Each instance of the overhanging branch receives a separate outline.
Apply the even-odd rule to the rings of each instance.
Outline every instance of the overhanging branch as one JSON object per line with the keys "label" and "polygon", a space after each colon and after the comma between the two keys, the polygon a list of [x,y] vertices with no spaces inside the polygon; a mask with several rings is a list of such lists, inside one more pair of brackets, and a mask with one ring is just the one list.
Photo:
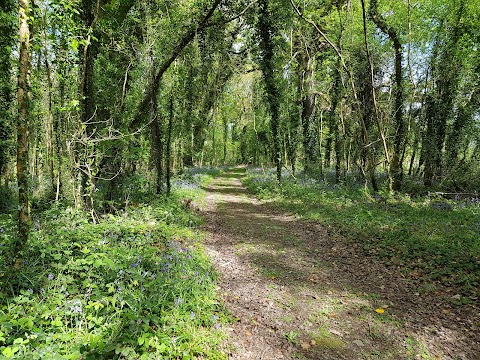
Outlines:
{"label": "overhanging branch", "polygon": [[207,22],[213,15],[218,6],[223,0],[215,0],[213,4],[201,22],[195,27],[189,30],[181,39],[175,47],[170,55],[160,66],[152,82],[148,87],[144,97],[140,103],[135,117],[130,125],[131,128],[139,127],[144,117],[148,114],[150,107],[149,105],[152,100],[153,96],[157,94],[163,74],[164,74],[182,51],[195,37],[198,32],[204,29],[208,26]]}

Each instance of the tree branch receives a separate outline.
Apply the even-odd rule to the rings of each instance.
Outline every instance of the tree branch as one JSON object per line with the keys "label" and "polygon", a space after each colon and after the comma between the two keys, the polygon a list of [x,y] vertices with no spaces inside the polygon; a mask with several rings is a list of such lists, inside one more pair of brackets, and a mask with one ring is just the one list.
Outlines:
{"label": "tree branch", "polygon": [[137,127],[142,121],[144,117],[148,114],[150,107],[149,105],[154,95],[158,93],[160,82],[164,74],[182,51],[195,37],[198,32],[204,29],[208,26],[207,22],[213,15],[218,6],[223,0],[215,0],[213,4],[201,22],[196,27],[189,30],[181,39],[175,47],[170,55],[160,66],[154,78],[153,82],[149,85],[144,97],[139,106],[135,117],[129,127]]}

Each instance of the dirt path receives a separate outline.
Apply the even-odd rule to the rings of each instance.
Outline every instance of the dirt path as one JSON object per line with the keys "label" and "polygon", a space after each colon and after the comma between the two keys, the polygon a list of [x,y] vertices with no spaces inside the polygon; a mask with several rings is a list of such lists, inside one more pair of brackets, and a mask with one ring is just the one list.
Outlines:
{"label": "dirt path", "polygon": [[206,216],[207,248],[221,276],[220,293],[228,309],[238,320],[229,329],[229,350],[231,359],[466,359],[480,359],[479,320],[478,308],[472,305],[454,309],[436,296],[420,294],[407,279],[402,278],[396,265],[380,263],[362,253],[358,247],[342,238],[334,235],[320,225],[302,221],[252,197],[240,184],[241,170],[234,170],[217,179],[208,189]]}

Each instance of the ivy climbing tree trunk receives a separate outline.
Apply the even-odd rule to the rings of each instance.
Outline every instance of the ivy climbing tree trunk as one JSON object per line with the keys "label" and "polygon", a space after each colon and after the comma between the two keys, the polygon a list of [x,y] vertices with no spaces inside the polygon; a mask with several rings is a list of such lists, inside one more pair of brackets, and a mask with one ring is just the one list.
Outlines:
{"label": "ivy climbing tree trunk", "polygon": [[480,81],[479,77],[480,73],[480,61],[476,67],[474,73],[477,79],[477,82],[471,86],[471,92],[465,102],[460,105],[457,111],[457,113],[450,128],[445,147],[447,151],[447,169],[452,171],[458,163],[459,152],[468,150],[468,141],[465,140],[465,133],[468,126],[474,116],[476,111],[478,111],[478,104],[480,104]]}
{"label": "ivy climbing tree trunk", "polygon": [[194,163],[193,158],[194,149],[193,148],[193,131],[194,103],[195,99],[194,84],[193,84],[195,75],[194,72],[195,70],[193,65],[189,65],[188,76],[186,79],[186,103],[183,120],[184,141],[183,148],[182,161],[184,166],[188,167],[192,167]]}
{"label": "ivy climbing tree trunk", "polygon": [[279,184],[281,180],[281,174],[282,160],[279,135],[279,93],[275,79],[274,72],[273,52],[274,46],[272,39],[273,28],[271,22],[271,15],[268,6],[268,0],[261,0],[258,5],[259,7],[259,17],[257,25],[260,37],[260,49],[261,53],[260,66],[262,71],[265,84],[267,98],[271,117],[270,126],[272,135],[273,155],[276,168],[276,176]]}
{"label": "ivy climbing tree trunk", "polygon": [[47,160],[47,166],[49,177],[51,184],[50,192],[51,192],[50,196],[53,198],[55,196],[56,190],[54,167],[55,141],[54,127],[53,106],[53,84],[52,80],[50,64],[48,60],[48,54],[44,53],[44,61],[46,73],[47,81],[47,93],[48,97],[47,116],[47,120],[45,124],[45,140]]}
{"label": "ivy climbing tree trunk", "polygon": [[172,134],[174,115],[174,101],[173,92],[171,93],[169,104],[169,116],[167,129],[166,148],[166,177],[167,195],[169,195],[171,191],[171,152]]}
{"label": "ivy climbing tree trunk", "polygon": [[434,49],[432,53],[432,75],[434,83],[434,88],[431,94],[427,95],[426,108],[426,123],[427,127],[426,132],[422,146],[424,155],[425,166],[424,171],[424,186],[431,186],[435,178],[439,178],[442,176],[443,150],[445,144],[447,125],[447,121],[452,117],[454,106],[454,99],[457,91],[459,80],[458,74],[461,68],[461,63],[456,52],[459,46],[459,41],[465,30],[462,21],[462,17],[465,10],[465,2],[461,1],[456,13],[455,19],[455,23],[451,25],[452,29],[444,43],[439,41],[434,44]]}
{"label": "ivy climbing tree trunk", "polygon": [[93,196],[95,184],[91,169],[92,164],[90,163],[94,158],[93,154],[95,150],[93,144],[89,141],[95,130],[95,123],[94,119],[96,111],[94,91],[94,72],[95,60],[98,46],[92,33],[94,30],[96,18],[96,2],[92,0],[82,0],[82,11],[81,16],[82,24],[86,31],[86,39],[80,43],[79,49],[80,69],[79,103],[80,105],[80,117],[81,125],[84,130],[77,149],[79,173],[79,194],[83,199],[83,204],[86,210],[93,211]]}
{"label": "ivy climbing tree trunk", "polygon": [[[314,58],[309,56],[306,50],[301,50],[299,56],[299,74],[301,98],[302,109],[301,116],[301,120],[303,132],[304,162],[304,171],[308,173],[315,162],[315,153],[317,148],[317,144],[314,126],[313,115],[315,108],[315,97],[313,93],[314,87],[314,75],[315,65]],[[307,44],[302,44],[301,48],[307,47]]]}
{"label": "ivy climbing tree trunk", "polygon": [[331,157],[332,143],[334,142],[335,157],[336,181],[338,183],[340,176],[340,163],[341,159],[340,152],[340,141],[338,119],[336,114],[336,110],[341,97],[341,76],[339,66],[339,60],[337,60],[337,65],[334,70],[333,79],[331,90],[331,106],[328,113],[328,121],[329,133],[326,144],[325,163],[325,167],[329,167],[331,163]]}
{"label": "ivy climbing tree trunk", "polygon": [[155,94],[152,98],[152,107],[151,114],[152,112],[151,131],[151,152],[152,160],[154,164],[156,172],[156,193],[159,194],[161,193],[163,184],[163,147],[162,126],[159,120],[158,107],[158,94]]}
{"label": "ivy climbing tree trunk", "polygon": [[12,64],[11,60],[12,52],[12,47],[15,41],[16,27],[14,20],[17,10],[13,0],[6,0],[0,8],[0,15],[2,19],[0,23],[0,115],[0,177],[4,174],[12,151],[13,143],[13,131],[14,119],[11,110],[13,104],[14,94],[14,88],[12,79]]}
{"label": "ivy climbing tree trunk", "polygon": [[391,26],[387,24],[383,18],[378,12],[378,0],[371,0],[369,10],[369,14],[374,23],[383,33],[387,35],[393,44],[394,53],[395,73],[394,101],[393,116],[395,120],[395,134],[394,148],[390,170],[392,178],[392,189],[396,191],[400,191],[403,175],[403,169],[401,159],[406,136],[404,120],[403,102],[404,98],[402,67],[402,57],[403,57],[401,41],[397,31]]}
{"label": "ivy climbing tree trunk", "polygon": [[18,223],[19,237],[14,248],[14,253],[16,257],[15,266],[20,266],[19,257],[20,252],[28,239],[29,226],[30,218],[29,214],[28,159],[29,142],[28,133],[30,98],[30,81],[29,76],[31,67],[30,56],[30,31],[28,22],[30,15],[29,0],[19,0],[19,60],[18,83],[17,93],[18,101],[17,130],[17,175],[19,202]]}
{"label": "ivy climbing tree trunk", "polygon": [[[364,47],[365,49],[364,69],[361,70],[363,74],[368,74],[368,76],[364,76],[361,82],[363,103],[362,116],[360,116],[361,137],[362,149],[362,171],[366,180],[366,174],[367,172],[374,192],[378,191],[378,187],[375,175],[376,164],[374,151],[370,145],[370,128],[375,117],[378,122],[378,118],[376,112],[376,106],[374,82],[374,71],[368,44],[366,17],[365,1],[361,0],[362,10]],[[387,151],[384,155],[388,156]]]}

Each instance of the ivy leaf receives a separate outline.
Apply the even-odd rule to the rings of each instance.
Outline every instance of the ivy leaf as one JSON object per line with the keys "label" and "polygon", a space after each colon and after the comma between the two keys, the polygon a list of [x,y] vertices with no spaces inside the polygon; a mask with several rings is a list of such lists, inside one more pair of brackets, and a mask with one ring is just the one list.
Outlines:
{"label": "ivy leaf", "polygon": [[73,39],[71,43],[71,45],[72,49],[76,52],[78,51],[79,41],[77,39]]}

